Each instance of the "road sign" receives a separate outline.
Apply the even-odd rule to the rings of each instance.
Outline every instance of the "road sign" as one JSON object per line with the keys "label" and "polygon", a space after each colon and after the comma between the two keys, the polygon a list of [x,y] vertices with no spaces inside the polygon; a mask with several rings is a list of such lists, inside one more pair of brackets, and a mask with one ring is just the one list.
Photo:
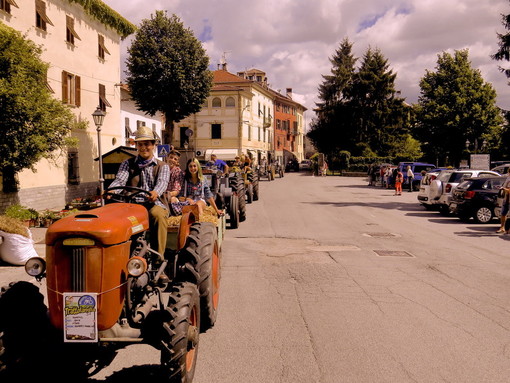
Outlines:
{"label": "road sign", "polygon": [[160,157],[167,157],[170,151],[170,145],[166,144],[160,144],[162,145],[157,145],[157,150],[159,158]]}
{"label": "road sign", "polygon": [[489,170],[490,168],[490,155],[488,154],[471,154],[470,157],[470,168],[472,169]]}
{"label": "road sign", "polygon": [[191,137],[193,134],[193,130],[189,128],[185,131],[186,136]]}

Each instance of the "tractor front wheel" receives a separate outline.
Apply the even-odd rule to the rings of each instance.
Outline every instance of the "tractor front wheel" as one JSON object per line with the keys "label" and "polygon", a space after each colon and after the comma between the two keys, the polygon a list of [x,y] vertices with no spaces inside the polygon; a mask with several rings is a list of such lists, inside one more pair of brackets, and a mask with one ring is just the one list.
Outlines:
{"label": "tractor front wheel", "polygon": [[161,366],[164,376],[172,383],[191,383],[195,372],[199,341],[200,317],[200,303],[197,285],[187,282],[172,287],[166,312],[169,314],[169,320],[163,323],[163,333],[161,341]]}

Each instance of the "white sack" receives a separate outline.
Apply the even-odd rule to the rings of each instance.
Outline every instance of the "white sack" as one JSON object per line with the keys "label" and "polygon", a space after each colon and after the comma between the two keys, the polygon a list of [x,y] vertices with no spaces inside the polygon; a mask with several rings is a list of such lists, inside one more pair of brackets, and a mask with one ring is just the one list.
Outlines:
{"label": "white sack", "polygon": [[30,238],[17,234],[8,233],[0,230],[0,236],[2,240],[0,244],[0,259],[8,263],[15,265],[24,265],[27,260],[38,255],[34,247],[34,242],[32,238],[30,230],[26,229]]}

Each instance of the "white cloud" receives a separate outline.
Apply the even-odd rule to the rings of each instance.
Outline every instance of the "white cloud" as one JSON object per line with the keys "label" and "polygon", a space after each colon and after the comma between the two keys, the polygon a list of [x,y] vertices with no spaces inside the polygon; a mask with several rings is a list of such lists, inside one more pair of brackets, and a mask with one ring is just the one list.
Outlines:
{"label": "white cloud", "polygon": [[[344,37],[354,43],[353,53],[360,58],[369,46],[380,49],[397,75],[397,87],[409,102],[416,102],[419,95],[419,82],[426,69],[433,70],[439,53],[468,48],[473,67],[480,69],[486,81],[492,82],[498,93],[498,105],[510,110],[510,88],[505,77],[498,70],[498,64],[489,57],[497,48],[496,32],[504,32],[500,16],[510,12],[507,2],[499,0],[321,0],[314,1],[300,0],[224,0],[217,2],[206,0],[161,0],[147,3],[141,0],[103,0],[110,6],[132,22],[138,24],[160,8],[179,15],[185,26],[193,30],[197,38],[202,38],[213,68],[219,63],[223,52],[227,52],[228,69],[233,73],[253,67],[264,70],[273,89],[293,88],[294,98],[312,110],[317,99],[317,89],[322,80],[321,75],[329,74],[331,67],[329,60]],[[308,111],[308,121],[314,113]]]}

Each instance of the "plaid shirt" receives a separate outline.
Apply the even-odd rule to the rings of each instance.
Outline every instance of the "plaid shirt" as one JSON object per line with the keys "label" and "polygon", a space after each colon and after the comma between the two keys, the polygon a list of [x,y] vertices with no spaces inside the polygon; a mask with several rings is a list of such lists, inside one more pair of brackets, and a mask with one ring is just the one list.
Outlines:
{"label": "plaid shirt", "polygon": [[199,181],[196,185],[186,179],[184,188],[181,191],[181,196],[184,191],[184,197],[193,199],[194,201],[201,200],[207,200],[214,196],[213,195],[206,179],[203,179],[203,181]]}
{"label": "plaid shirt", "polygon": [[173,191],[177,191],[179,196],[181,189],[184,183],[184,171],[183,171],[177,166],[174,167],[170,169],[170,174],[168,186],[167,191],[171,192]]}
{"label": "plaid shirt", "polygon": [[[140,176],[141,180],[141,188],[147,191],[156,191],[159,197],[167,190],[167,188],[170,176],[170,170],[167,164],[162,165],[158,175],[157,180],[154,180],[154,168],[157,164],[157,160],[153,157],[150,163],[142,169]],[[110,185],[110,187],[126,186],[129,178],[129,160],[126,160],[121,163],[115,179]],[[135,201],[139,203],[143,203],[147,202],[146,196],[140,195],[139,197],[135,197]],[[166,209],[163,203],[158,199],[155,204]],[[138,156],[135,163],[138,163],[140,158]]]}

